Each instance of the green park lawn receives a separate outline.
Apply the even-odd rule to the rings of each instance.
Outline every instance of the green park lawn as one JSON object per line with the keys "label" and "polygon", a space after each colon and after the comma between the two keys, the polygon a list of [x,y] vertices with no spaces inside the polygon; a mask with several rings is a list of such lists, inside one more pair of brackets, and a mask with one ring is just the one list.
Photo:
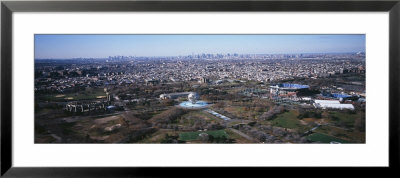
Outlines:
{"label": "green park lawn", "polygon": [[332,111],[330,112],[329,113],[331,122],[332,122],[336,125],[342,127],[352,128],[354,127],[354,123],[357,117],[361,117],[364,113],[362,112],[352,113],[344,111]]}
{"label": "green park lawn", "polygon": [[199,134],[202,133],[207,133],[208,135],[212,135],[214,137],[224,137],[228,138],[228,134],[223,130],[216,130],[214,131],[209,131],[201,132],[203,131],[191,132],[183,132],[179,134],[179,136],[180,140],[187,141],[195,140],[199,140],[200,139]]}
{"label": "green park lawn", "polygon": [[298,115],[296,111],[292,110],[279,114],[271,121],[271,125],[285,128],[295,129],[299,131],[305,131],[311,128],[307,127],[309,126],[302,125],[297,117]]}
{"label": "green park lawn", "polygon": [[314,133],[312,134],[307,136],[306,138],[309,140],[314,142],[329,143],[332,141],[343,143],[348,143],[348,141],[331,136],[319,133]]}

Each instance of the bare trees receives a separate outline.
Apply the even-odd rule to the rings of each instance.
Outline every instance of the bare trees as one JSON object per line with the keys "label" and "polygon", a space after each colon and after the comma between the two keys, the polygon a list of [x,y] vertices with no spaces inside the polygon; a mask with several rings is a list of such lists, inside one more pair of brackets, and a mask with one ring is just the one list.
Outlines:
{"label": "bare trees", "polygon": [[366,123],[365,122],[365,116],[363,117],[359,117],[355,119],[354,124],[354,128],[359,131],[361,132],[365,132]]}
{"label": "bare trees", "polygon": [[177,108],[178,107],[174,107],[172,108],[167,110],[155,116],[149,120],[153,125],[161,128],[165,128],[168,124],[175,122],[179,117],[186,113],[187,112],[183,109]]}
{"label": "bare trees", "polygon": [[273,107],[268,111],[263,113],[260,117],[260,119],[266,120],[270,120],[273,119],[275,115],[279,114],[285,111],[285,108],[282,106],[277,106],[277,105]]}

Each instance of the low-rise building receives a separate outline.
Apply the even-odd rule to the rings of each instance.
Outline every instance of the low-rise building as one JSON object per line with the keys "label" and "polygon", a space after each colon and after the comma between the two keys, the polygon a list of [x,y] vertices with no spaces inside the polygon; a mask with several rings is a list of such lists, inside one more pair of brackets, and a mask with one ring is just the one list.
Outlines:
{"label": "low-rise building", "polygon": [[342,104],[337,100],[315,100],[313,105],[314,105],[315,108],[328,109],[341,109],[339,110],[348,109],[353,110],[355,109],[353,105],[351,104]]}

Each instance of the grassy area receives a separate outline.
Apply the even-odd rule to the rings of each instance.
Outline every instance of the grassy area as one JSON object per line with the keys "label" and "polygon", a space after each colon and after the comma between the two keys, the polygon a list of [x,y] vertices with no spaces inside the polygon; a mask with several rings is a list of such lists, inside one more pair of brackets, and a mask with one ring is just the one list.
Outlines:
{"label": "grassy area", "polygon": [[341,139],[331,136],[319,133],[314,133],[306,137],[308,139],[311,141],[316,142],[327,143],[331,143],[329,142],[334,141],[342,143],[348,143],[348,141]]}
{"label": "grassy area", "polygon": [[142,143],[159,143],[164,139],[166,134],[171,135],[175,135],[175,132],[174,131],[164,130],[161,129],[154,133],[148,136],[144,139],[139,142]]}
{"label": "grassy area", "polygon": [[234,125],[242,123],[243,122],[238,121],[234,121],[232,122],[228,122],[227,126],[230,127]]}
{"label": "grassy area", "polygon": [[290,111],[277,115],[277,117],[271,121],[271,123],[274,127],[275,126],[286,128],[295,129],[302,132],[308,130],[309,128],[308,126],[302,125],[297,117],[298,113],[294,110],[290,110]]}
{"label": "grassy area", "polygon": [[39,124],[35,123],[34,129],[36,134],[47,134],[47,129],[46,128]]}
{"label": "grassy area", "polygon": [[237,142],[235,143],[255,143],[251,141],[232,131],[228,129],[225,130],[226,132],[229,136],[229,138],[233,139]]}
{"label": "grassy area", "polygon": [[361,114],[364,114],[360,112],[355,113],[351,113],[346,111],[331,111],[333,112],[329,112],[330,118],[333,123],[338,126],[342,127],[353,128],[354,126],[355,119],[358,117],[361,117]]}
{"label": "grassy area", "polygon": [[212,135],[214,137],[221,137],[225,136],[227,138],[229,137],[227,133],[223,130],[215,130],[217,131],[212,131],[200,132],[202,131],[194,132],[183,132],[179,134],[179,136],[180,140],[187,141],[195,140],[199,140],[200,139],[199,134],[202,133],[207,133],[208,135]]}
{"label": "grassy area", "polygon": [[205,120],[208,122],[212,122],[220,120],[219,119],[207,112],[203,111],[197,111],[193,112],[189,112],[188,114],[185,114],[190,117],[191,116],[197,117]]}
{"label": "grassy area", "polygon": [[63,134],[65,135],[69,135],[74,133],[74,131],[73,126],[77,123],[60,123],[59,126],[60,130],[61,129]]}
{"label": "grassy area", "polygon": [[54,102],[58,102],[72,100],[85,100],[94,99],[105,98],[106,96],[106,94],[103,89],[97,88],[98,89],[94,89],[91,91],[84,91],[76,93],[60,94],[42,95],[37,96],[37,98],[36,99],[45,101]]}
{"label": "grassy area", "polygon": [[52,143],[58,140],[55,139],[55,138],[49,135],[35,135],[35,143]]}
{"label": "grassy area", "polygon": [[347,130],[342,128],[327,126],[329,125],[324,125],[314,130],[314,131],[318,133],[329,135],[342,139],[349,140],[352,142],[359,143],[365,143],[365,132],[361,132],[352,130]]}
{"label": "grassy area", "polygon": [[180,122],[179,120],[179,125],[183,126],[192,127],[196,120],[203,120],[207,122],[208,123],[215,123],[220,122],[220,119],[219,119],[212,115],[204,111],[192,111],[187,113],[182,116]]}
{"label": "grassy area", "polygon": [[266,111],[265,109],[258,107],[257,109],[260,108],[259,111],[253,110],[256,108],[251,107],[249,108],[238,106],[227,106],[229,107],[224,107],[224,111],[225,111],[230,114],[236,117],[237,118],[245,119],[250,120],[258,118],[264,111]]}

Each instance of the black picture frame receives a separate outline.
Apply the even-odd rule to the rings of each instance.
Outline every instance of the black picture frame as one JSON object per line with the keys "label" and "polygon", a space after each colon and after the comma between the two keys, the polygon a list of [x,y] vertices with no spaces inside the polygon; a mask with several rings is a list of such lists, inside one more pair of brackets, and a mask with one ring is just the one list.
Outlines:
{"label": "black picture frame", "polygon": [[[317,1],[312,0],[292,1],[285,0],[279,1],[274,0],[270,1],[265,1],[1,1],[1,8],[1,124],[1,175],[8,177],[118,177],[141,176],[162,176],[169,173],[176,174],[179,172],[176,168],[132,168],[126,167],[110,168],[97,168],[93,167],[87,168],[21,168],[12,166],[12,68],[12,24],[13,12],[101,12],[152,11],[170,12],[199,11],[207,12],[224,11],[228,12],[242,11],[274,11],[317,12],[315,11],[348,12],[389,12],[389,107],[389,149],[389,168],[382,168],[385,170],[389,169],[394,170],[399,167],[399,116],[400,86],[399,87],[400,74],[400,0],[394,0],[386,1],[380,0],[348,1],[333,1],[329,0]],[[192,170],[198,175],[207,174],[205,171]],[[265,170],[255,169],[258,173]],[[330,175],[335,174],[330,171]]]}

